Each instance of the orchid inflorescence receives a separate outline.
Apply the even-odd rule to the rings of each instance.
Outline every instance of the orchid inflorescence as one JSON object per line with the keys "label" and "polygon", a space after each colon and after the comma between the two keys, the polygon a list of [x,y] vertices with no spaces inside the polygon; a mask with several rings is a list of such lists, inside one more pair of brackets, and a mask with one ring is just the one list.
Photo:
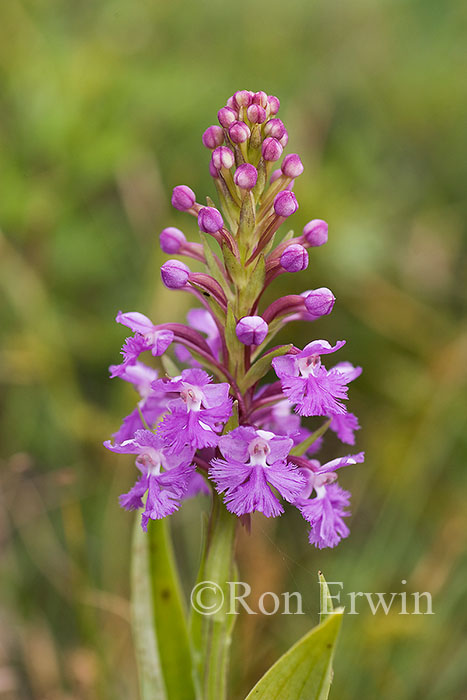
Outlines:
{"label": "orchid inflorescence", "polygon": [[[363,461],[363,453],[340,457],[322,465],[316,457],[328,427],[344,443],[354,445],[358,419],[345,406],[349,383],[361,374],[361,369],[343,361],[327,369],[324,358],[340,350],[346,341],[314,340],[301,349],[292,344],[269,347],[274,336],[292,320],[315,320],[331,312],[336,298],[327,287],[281,297],[261,310],[263,292],[278,275],[307,269],[310,249],[326,244],[328,226],[318,218],[307,223],[298,238],[290,231],[279,243],[275,240],[278,229],[298,208],[293,182],[304,170],[298,154],[286,155],[279,169],[273,170],[288,142],[288,133],[278,114],[280,103],[275,96],[243,90],[235,93],[218,113],[219,125],[210,126],[202,136],[203,145],[212,151],[209,168],[221,204],[222,214],[208,197],[206,206],[198,203],[194,192],[184,184],[173,188],[172,206],[196,217],[201,242],[189,242],[182,231],[171,226],[160,233],[160,244],[164,253],[186,257],[204,265],[204,272],[194,272],[178,258],[163,263],[160,274],[166,287],[191,293],[201,305],[188,313],[187,324],[167,323],[156,325],[141,312],[118,313],[116,320],[133,331],[122,347],[123,363],[111,366],[111,374],[133,384],[141,399],[106,446],[114,452],[135,454],[141,475],[129,492],[121,496],[121,505],[128,510],[143,509],[142,526],[146,531],[149,520],[163,518],[177,510],[184,499],[213,488],[223,495],[226,508],[244,521],[256,510],[271,518],[283,514],[283,500],[295,506],[310,525],[309,541],[318,547],[333,547],[350,532],[343,519],[347,516],[350,494],[337,484],[337,469]],[[138,359],[144,351],[161,358],[166,376]],[[324,417],[322,424],[313,433],[301,423],[301,417]],[[277,380],[259,384],[272,367]],[[165,354],[171,348],[175,361]]]}

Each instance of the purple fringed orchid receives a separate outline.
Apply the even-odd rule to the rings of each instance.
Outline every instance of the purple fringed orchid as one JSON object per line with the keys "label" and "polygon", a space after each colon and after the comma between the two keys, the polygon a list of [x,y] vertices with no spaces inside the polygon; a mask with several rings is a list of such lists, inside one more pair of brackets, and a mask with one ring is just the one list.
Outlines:
{"label": "purple fringed orchid", "polygon": [[[261,91],[240,90],[218,112],[219,125],[208,126],[201,140],[209,155],[209,169],[218,197],[220,208],[208,198],[205,204],[187,184],[174,187],[171,204],[193,222],[192,229],[164,228],[160,235],[161,249],[171,257],[161,266],[162,283],[171,291],[193,295],[199,307],[189,310],[186,324],[175,322],[156,325],[140,312],[118,313],[116,320],[133,331],[122,346],[123,363],[109,367],[112,374],[133,385],[140,399],[106,447],[116,452],[136,454],[142,477],[120,501],[125,508],[143,508],[143,526],[178,509],[181,500],[202,491],[241,519],[258,510],[269,518],[283,514],[285,501],[294,504],[311,526],[310,542],[318,547],[333,546],[349,533],[344,521],[348,514],[349,494],[335,483],[337,468],[363,460],[362,453],[322,465],[313,459],[329,436],[354,446],[356,431],[360,428],[357,417],[347,410],[348,386],[362,371],[344,360],[329,369],[324,357],[342,349],[346,341],[312,340],[302,350],[292,345],[274,346],[271,342],[277,333],[296,320],[313,324],[332,312],[336,299],[330,288],[318,287],[279,297],[265,307],[262,296],[278,276],[290,273],[312,280],[313,256],[328,239],[328,226],[322,219],[312,219],[296,237],[292,231],[281,239],[280,227],[299,209],[293,185],[305,168],[298,154],[282,155],[288,140],[288,131],[278,115],[280,100]],[[194,260],[203,271],[195,271],[173,255]],[[267,383],[264,379],[272,368],[279,379]],[[138,358],[146,352],[146,365]]]}
{"label": "purple fringed orchid", "polygon": [[[309,542],[321,549],[327,547],[335,547],[341,539],[348,536],[349,530],[343,519],[350,515],[346,509],[350,502],[350,494],[335,483],[337,475],[334,471],[341,467],[363,462],[365,454],[359,453],[336,459],[322,465],[316,460],[312,460],[300,469],[306,480],[306,486],[300,496],[294,503],[306,521],[310,523]],[[310,499],[310,495],[315,492],[315,497]]]}
{"label": "purple fringed orchid", "polygon": [[232,409],[232,400],[229,396],[230,387],[228,383],[212,384],[212,379],[204,370],[194,368],[183,371],[181,377],[173,378],[169,381],[157,380],[152,385],[157,390],[163,386],[169,397],[178,396],[169,400],[167,406],[169,411],[160,424],[159,431],[172,451],[179,451],[186,443],[195,449],[216,446],[219,440],[218,434],[231,415]]}
{"label": "purple fringed orchid", "polygon": [[[142,516],[142,527],[146,532],[149,519],[160,519],[178,510],[182,498],[186,495],[190,481],[193,477],[195,470],[192,462],[194,450],[186,446],[176,454],[169,454],[167,447],[162,439],[148,430],[137,430],[133,439],[127,440],[118,445],[112,445],[109,440],[104,443],[105,447],[113,452],[127,454],[137,454],[136,464],[142,475],[128,493],[124,494],[120,497],[120,503],[126,510],[144,509]],[[147,493],[147,497],[145,505],[142,497]]]}
{"label": "purple fringed orchid", "polygon": [[225,500],[228,510],[239,516],[259,510],[267,517],[274,517],[283,513],[283,507],[271,487],[274,487],[286,501],[293,501],[303,489],[306,481],[295,466],[286,461],[293,444],[292,440],[284,436],[278,436],[271,432],[262,430],[256,430],[252,427],[239,427],[219,439],[219,447],[224,459],[212,459],[209,474],[214,481],[219,493],[225,493]]}

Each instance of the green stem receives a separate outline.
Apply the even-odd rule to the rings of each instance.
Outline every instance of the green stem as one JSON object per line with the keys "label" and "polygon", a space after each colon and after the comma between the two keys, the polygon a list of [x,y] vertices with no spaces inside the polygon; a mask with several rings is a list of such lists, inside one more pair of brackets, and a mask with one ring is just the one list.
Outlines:
{"label": "green stem", "polygon": [[237,518],[228,512],[219,496],[214,493],[212,510],[207,535],[207,549],[199,572],[197,589],[203,595],[200,599],[204,608],[204,615],[194,599],[191,619],[190,632],[192,644],[193,656],[198,667],[202,690],[202,700],[225,700],[227,688],[227,673],[232,631],[236,616],[230,608],[230,582],[235,580],[234,546]]}

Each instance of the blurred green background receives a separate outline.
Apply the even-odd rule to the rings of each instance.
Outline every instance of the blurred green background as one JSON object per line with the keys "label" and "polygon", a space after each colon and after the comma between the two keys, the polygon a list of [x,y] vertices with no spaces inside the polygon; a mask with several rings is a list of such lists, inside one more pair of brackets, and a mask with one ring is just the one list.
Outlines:
{"label": "blurred green background", "polygon": [[[467,331],[462,322],[466,281],[467,82],[465,78],[466,3],[461,0],[358,0],[198,2],[11,0],[1,3],[0,42],[1,109],[0,114],[1,464],[0,699],[79,700],[137,698],[137,688],[129,619],[129,550],[133,517],[118,508],[117,496],[133,482],[132,461],[106,453],[101,444],[133,405],[132,390],[108,379],[107,365],[117,361],[124,331],[113,322],[116,311],[138,309],[156,320],[183,319],[190,300],[161,288],[157,234],[166,225],[178,225],[192,238],[194,222],[170,208],[171,187],[186,182],[201,196],[215,194],[207,170],[209,156],[199,138],[230,94],[244,88],[278,94],[290,136],[288,152],[299,152],[307,169],[295,185],[300,207],[292,223],[297,231],[311,218],[326,218],[330,227],[329,245],[313,251],[308,271],[276,282],[274,294],[328,285],[339,299],[332,315],[313,326],[298,324],[292,328],[296,345],[316,337],[348,339],[345,357],[365,368],[352,390],[352,406],[362,422],[357,448],[367,450],[366,464],[346,471],[340,483],[353,491],[352,535],[335,550],[319,551],[309,547],[303,522],[291,511],[277,522],[255,519],[252,537],[241,536],[239,557],[242,577],[255,591],[302,591],[307,616],[241,617],[236,630],[232,698],[241,698],[270,663],[317,620],[317,569],[322,569],[329,581],[343,581],[345,591],[431,591],[435,616],[371,615],[363,604],[359,616],[346,616],[336,659],[333,699],[459,700],[467,697],[466,654],[466,423]],[[201,503],[192,502],[172,519],[187,589],[196,565]],[[346,453],[334,442],[326,454]]]}

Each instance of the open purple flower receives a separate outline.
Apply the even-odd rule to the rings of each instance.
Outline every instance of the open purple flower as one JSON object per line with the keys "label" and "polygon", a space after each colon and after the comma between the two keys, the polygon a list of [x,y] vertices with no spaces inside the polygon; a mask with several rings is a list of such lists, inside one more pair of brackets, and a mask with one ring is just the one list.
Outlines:
{"label": "open purple flower", "polygon": [[[165,391],[154,391],[151,385],[157,378],[158,374],[156,370],[147,366],[140,362],[136,362],[135,364],[126,366],[118,375],[122,379],[132,384],[141,397],[135,409],[129,415],[125,417],[121,426],[117,432],[113,435],[114,442],[119,445],[126,440],[131,439],[136,431],[145,427],[142,421],[149,426],[153,426],[160,417],[166,410],[167,406],[166,394]],[[121,368],[122,367],[113,365],[109,368],[112,374],[115,368]]]}
{"label": "open purple flower", "polygon": [[116,321],[130,328],[135,334],[135,336],[127,338],[122,348],[121,352],[124,358],[124,362],[120,365],[112,365],[112,376],[122,376],[127,370],[128,365],[133,365],[141,354],[146,351],[150,350],[153,356],[159,356],[163,354],[173,341],[174,335],[172,331],[162,328],[153,324],[148,317],[138,312],[130,312],[124,313],[119,311],[116,318]]}
{"label": "open purple flower", "polygon": [[232,410],[232,400],[229,396],[229,383],[212,384],[212,379],[206,372],[200,369],[195,368],[183,370],[182,375],[167,382],[163,380],[158,380],[152,384],[156,389],[162,385],[170,395],[179,395],[168,402],[169,412],[164,418],[159,427],[159,432],[172,451],[176,452],[187,444],[196,449],[217,445],[219,440],[219,434],[223,425],[230,417]]}
{"label": "open purple flower", "polygon": [[[306,479],[307,485],[299,498],[295,500],[294,504],[300,511],[305,520],[309,522],[311,526],[309,537],[310,543],[321,549],[336,546],[341,539],[348,536],[349,530],[343,519],[351,514],[346,510],[350,500],[350,493],[344,490],[335,482],[337,478],[335,470],[341,467],[363,462],[365,453],[360,453],[336,459],[323,465],[313,459],[308,463],[309,467],[299,469]],[[311,500],[309,496],[313,491],[317,494]]]}
{"label": "open purple flower", "polygon": [[272,363],[277,375],[280,379],[282,388],[289,401],[296,406],[295,410],[301,415],[310,416],[344,414],[347,410],[340,400],[347,399],[347,384],[350,380],[348,374],[326,369],[321,363],[321,355],[334,352],[344,345],[346,341],[339,341],[332,347],[325,339],[310,342],[301,352],[295,355],[286,355],[273,359]]}
{"label": "open purple flower", "polygon": [[[113,452],[137,455],[136,463],[142,474],[130,491],[120,497],[120,505],[129,511],[144,507],[144,511],[142,515],[142,527],[146,532],[149,519],[160,519],[178,510],[181,500],[188,490],[188,486],[194,474],[194,468],[192,464],[193,452],[192,448],[186,447],[174,454],[169,454],[162,438],[147,430],[137,430],[133,439],[125,441],[122,445],[112,445],[109,440],[104,443],[105,447]],[[143,496],[147,492],[146,504],[143,503]]]}
{"label": "open purple flower", "polygon": [[267,517],[275,517],[283,512],[283,508],[271,487],[275,488],[284,499],[290,502],[298,497],[305,485],[305,479],[294,466],[287,462],[286,459],[293,445],[292,439],[284,436],[277,436],[272,432],[240,426],[219,439],[219,447],[224,459],[212,459],[209,474],[216,484],[219,493],[224,493],[227,509],[239,516],[259,510]]}

